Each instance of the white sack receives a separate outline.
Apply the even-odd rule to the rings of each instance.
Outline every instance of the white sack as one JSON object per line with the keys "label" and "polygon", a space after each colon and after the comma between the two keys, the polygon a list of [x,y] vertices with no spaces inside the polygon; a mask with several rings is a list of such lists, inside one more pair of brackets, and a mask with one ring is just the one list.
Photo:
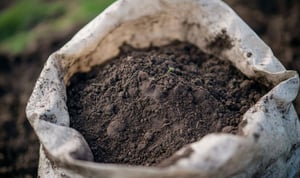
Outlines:
{"label": "white sack", "polygon": [[[66,45],[50,56],[37,82],[27,107],[26,114],[41,143],[39,173],[40,177],[94,177],[117,178],[164,178],[171,177],[175,178],[196,177],[251,177],[255,176],[270,177],[293,177],[299,170],[300,152],[300,124],[292,102],[296,97],[299,86],[299,78],[297,72],[286,70],[273,54],[269,47],[241,20],[233,10],[220,0],[119,0],[113,4],[81,30]],[[183,158],[166,168],[162,168],[94,163],[90,148],[80,133],[69,127],[69,116],[66,105],[66,85],[71,76],[77,72],[89,71],[92,66],[102,63],[116,56],[119,52],[119,47],[126,43],[136,48],[145,48],[151,45],[158,46],[168,44],[175,40],[184,41],[194,44],[207,53],[213,53],[222,59],[231,61],[242,73],[249,77],[260,81],[273,88],[245,113],[243,121],[242,135],[220,134],[209,134],[199,141],[185,147],[175,154],[180,155],[187,149],[193,149],[188,157]],[[219,51],[208,47],[211,42],[219,33],[225,33],[229,36],[232,48]]]}

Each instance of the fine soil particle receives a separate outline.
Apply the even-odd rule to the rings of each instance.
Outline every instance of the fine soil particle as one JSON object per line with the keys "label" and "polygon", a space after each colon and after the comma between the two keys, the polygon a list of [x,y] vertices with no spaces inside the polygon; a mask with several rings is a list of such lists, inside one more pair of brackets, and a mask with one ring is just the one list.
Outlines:
{"label": "fine soil particle", "polygon": [[233,46],[232,41],[228,35],[225,29],[223,29],[222,28],[221,33],[218,34],[213,40],[208,43],[207,48],[212,50],[213,52],[217,54],[221,52],[226,49],[231,49]]}
{"label": "fine soil particle", "polygon": [[208,133],[215,132],[226,132],[235,134],[243,114],[268,90],[264,87],[247,78],[228,62],[222,61],[213,56],[204,53],[194,46],[189,44],[177,42],[160,48],[153,47],[149,49],[139,50],[133,49],[128,46],[123,46],[121,55],[105,65],[94,67],[90,72],[78,74],[72,77],[70,85],[67,89],[68,101],[67,103],[71,119],[71,126],[83,134],[91,148],[96,162],[154,166],[160,163],[185,145],[199,140]]}

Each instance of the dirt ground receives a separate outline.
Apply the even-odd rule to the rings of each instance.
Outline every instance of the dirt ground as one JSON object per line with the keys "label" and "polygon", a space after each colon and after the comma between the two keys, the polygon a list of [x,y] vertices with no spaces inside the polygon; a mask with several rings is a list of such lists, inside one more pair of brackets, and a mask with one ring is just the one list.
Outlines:
{"label": "dirt ground", "polygon": [[[61,34],[41,41],[39,47],[25,52],[18,56],[12,56],[9,54],[0,54],[0,177],[36,177],[38,160],[38,144],[37,139],[32,131],[32,129],[25,117],[25,109],[26,103],[31,93],[36,80],[48,55],[67,41],[74,33],[65,34]],[[300,0],[265,0],[267,1],[257,0],[250,1],[244,0],[226,0],[238,13],[273,50],[275,54],[288,69],[300,71],[300,35],[299,31],[300,25]],[[298,96],[295,105],[298,113],[300,113],[300,97]]]}
{"label": "dirt ground", "polygon": [[0,133],[0,177],[24,177],[28,178],[37,176],[37,170],[39,146],[38,140],[25,116],[25,107],[37,79],[48,56],[60,47],[71,38],[76,30],[71,32],[59,34],[52,34],[52,39],[41,39],[39,42],[39,49],[34,49],[18,56],[12,56],[9,54],[0,54]]}

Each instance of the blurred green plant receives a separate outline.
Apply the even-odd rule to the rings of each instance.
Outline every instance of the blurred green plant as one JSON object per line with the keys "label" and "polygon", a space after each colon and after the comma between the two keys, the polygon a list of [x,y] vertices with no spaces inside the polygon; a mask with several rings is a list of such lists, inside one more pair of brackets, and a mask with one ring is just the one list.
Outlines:
{"label": "blurred green plant", "polygon": [[18,54],[24,51],[33,43],[34,43],[42,37],[51,34],[70,30],[75,27],[86,23],[89,21],[101,12],[115,0],[72,0],[63,1],[55,0],[50,1],[48,0],[20,0],[14,2],[11,6],[0,13],[0,51],[6,51],[13,54]]}

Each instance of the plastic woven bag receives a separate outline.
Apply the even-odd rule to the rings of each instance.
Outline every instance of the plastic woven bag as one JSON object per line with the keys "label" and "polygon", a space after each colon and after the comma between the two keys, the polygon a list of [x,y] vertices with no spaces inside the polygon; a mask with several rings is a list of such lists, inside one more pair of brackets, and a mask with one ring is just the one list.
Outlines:
{"label": "plastic woven bag", "polygon": [[[108,8],[80,31],[64,46],[49,57],[35,87],[26,109],[27,116],[41,143],[39,170],[39,177],[95,177],[118,178],[161,178],[172,177],[176,178],[195,177],[291,177],[299,175],[300,149],[300,123],[292,103],[297,94],[299,86],[299,78],[297,72],[286,70],[273,54],[269,47],[241,20],[233,10],[220,0],[119,0]],[[90,70],[92,66],[103,63],[118,55],[120,46],[125,43],[137,48],[145,48],[151,45],[158,46],[168,44],[175,40],[184,41],[195,45],[207,53],[213,54],[224,60],[229,60],[245,75],[261,82],[272,89],[244,114],[241,129],[242,135],[222,134],[208,134],[199,141],[186,146],[173,155],[181,158],[163,168],[94,163],[91,151],[83,136],[75,130],[69,127],[69,116],[66,104],[66,86],[71,76],[77,72],[85,72]],[[219,40],[230,43],[229,47],[221,48],[212,47],[211,44]],[[226,34],[225,40],[218,38],[221,34]],[[190,154],[184,155],[188,149]]]}

